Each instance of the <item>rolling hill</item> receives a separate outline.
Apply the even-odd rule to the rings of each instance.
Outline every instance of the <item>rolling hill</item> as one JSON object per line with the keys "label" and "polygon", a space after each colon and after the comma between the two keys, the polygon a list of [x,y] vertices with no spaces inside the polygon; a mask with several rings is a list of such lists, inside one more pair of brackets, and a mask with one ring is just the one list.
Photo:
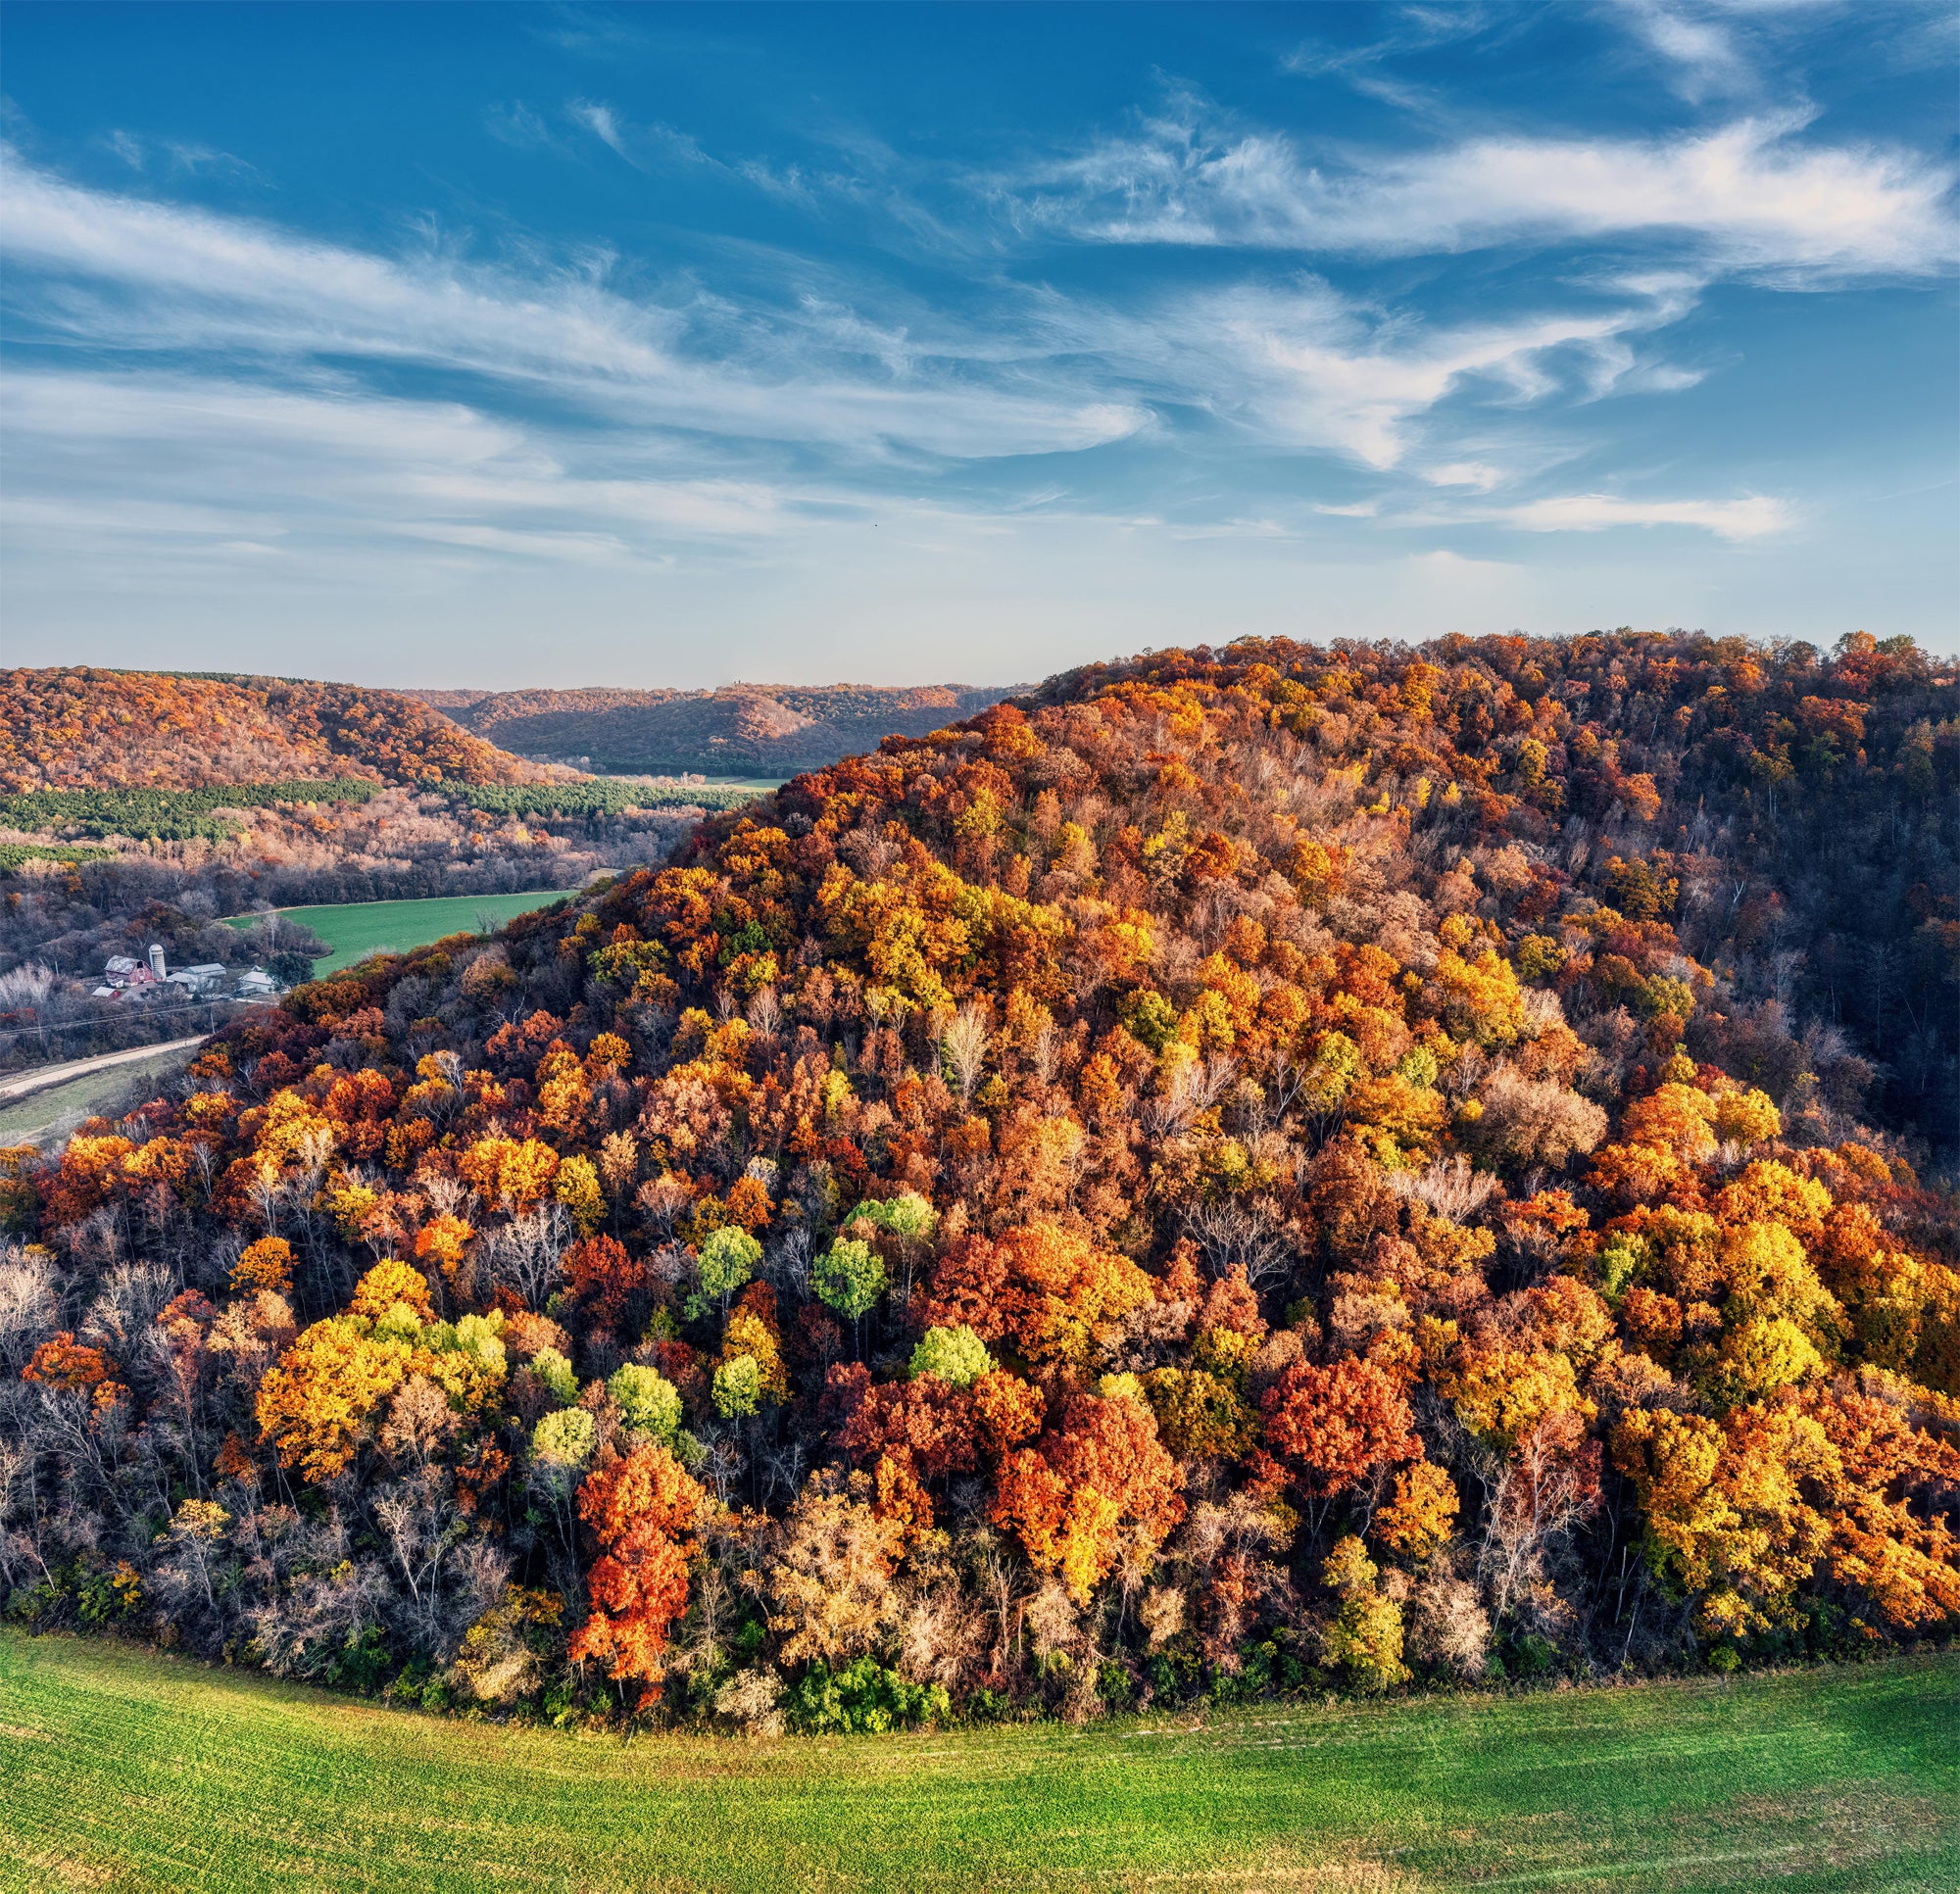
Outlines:
{"label": "rolling hill", "polygon": [[541,781],[552,772],[506,753],[409,695],[343,684],[268,677],[198,675],[65,667],[0,672],[0,791],[139,789],[183,790],[272,781],[360,777],[393,785],[502,784]]}
{"label": "rolling hill", "polygon": [[609,689],[528,690],[485,694],[432,690],[411,693],[479,738],[530,757],[571,762],[600,772],[787,776],[801,770],[827,766],[891,735],[919,736],[999,703],[1015,689],[951,685],[897,689],[850,685],[811,687],[736,684],[706,692]]}

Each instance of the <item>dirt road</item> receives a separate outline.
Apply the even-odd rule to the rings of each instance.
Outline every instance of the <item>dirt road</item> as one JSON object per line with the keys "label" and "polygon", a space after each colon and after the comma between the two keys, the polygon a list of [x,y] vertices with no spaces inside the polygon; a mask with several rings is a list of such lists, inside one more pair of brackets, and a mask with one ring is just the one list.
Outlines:
{"label": "dirt road", "polygon": [[203,1043],[204,1034],[175,1041],[150,1044],[93,1056],[88,1058],[36,1067],[0,1076],[0,1102],[15,1100],[62,1083],[99,1071],[154,1057],[160,1054],[188,1048]]}

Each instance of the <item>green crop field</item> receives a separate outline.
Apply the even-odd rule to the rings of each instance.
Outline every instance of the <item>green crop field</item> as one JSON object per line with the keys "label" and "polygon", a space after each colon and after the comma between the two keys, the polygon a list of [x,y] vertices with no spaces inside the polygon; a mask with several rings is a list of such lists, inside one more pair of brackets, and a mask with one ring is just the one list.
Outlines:
{"label": "green crop field", "polygon": [[1304,1704],[1105,1724],[771,1742],[582,1734],[432,1719],[112,1645],[0,1635],[0,1887],[123,1890],[636,1890],[1044,1889],[1415,1890],[1474,1886],[1641,1889],[1949,1889],[1960,1885],[1960,1658],[1949,1653],[1801,1674],[1380,1705]]}
{"label": "green crop field", "polygon": [[[459,932],[477,932],[487,921],[496,925],[563,898],[565,891],[545,891],[520,894],[466,896],[421,899],[319,905],[282,910],[287,917],[300,923],[327,942],[334,951],[315,962],[315,977],[323,977],[377,948],[403,952]],[[231,926],[250,927],[257,915],[231,917]]]}

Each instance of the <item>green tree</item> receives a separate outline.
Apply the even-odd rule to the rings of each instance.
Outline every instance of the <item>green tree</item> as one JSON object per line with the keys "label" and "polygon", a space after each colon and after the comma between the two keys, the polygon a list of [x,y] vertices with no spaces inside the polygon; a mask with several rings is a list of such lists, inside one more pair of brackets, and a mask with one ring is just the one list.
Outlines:
{"label": "green tree", "polygon": [[577,1398],[579,1389],[577,1378],[565,1356],[556,1348],[547,1346],[537,1350],[530,1363],[532,1373],[562,1406],[569,1407]]}
{"label": "green tree", "polygon": [[996,1365],[983,1342],[969,1326],[962,1325],[951,1328],[931,1327],[913,1349],[909,1363],[909,1376],[935,1375],[956,1387],[967,1387],[981,1376],[994,1372]]}
{"label": "green tree", "polygon": [[608,1392],[620,1410],[628,1426],[669,1444],[682,1416],[682,1402],[677,1388],[655,1369],[636,1363],[626,1363],[608,1380]]}
{"label": "green tree", "polygon": [[740,1355],[723,1362],[715,1370],[712,1383],[712,1399],[717,1412],[725,1419],[736,1419],[756,1414],[760,1405],[762,1389],[760,1368],[753,1356]]}
{"label": "green tree", "polygon": [[818,1296],[828,1307],[855,1321],[870,1311],[886,1287],[885,1265],[866,1242],[840,1238],[815,1265],[811,1277]]}
{"label": "green tree", "polygon": [[1376,1590],[1379,1568],[1368,1558],[1360,1540],[1350,1535],[1340,1538],[1321,1568],[1322,1582],[1343,1598],[1340,1610],[1326,1634],[1325,1653],[1329,1660],[1345,1669],[1357,1688],[1383,1692],[1406,1680],[1410,1674],[1402,1663],[1403,1626],[1400,1607]]}
{"label": "green tree", "polygon": [[570,1471],[583,1467],[590,1459],[597,1443],[596,1424],[592,1414],[581,1408],[565,1408],[551,1412],[539,1420],[533,1433],[532,1447],[534,1458],[544,1466]]}
{"label": "green tree", "polygon": [[699,1254],[699,1273],[704,1294],[717,1298],[725,1317],[730,1296],[752,1279],[755,1267],[762,1255],[761,1245],[751,1234],[737,1227],[729,1226],[712,1232],[702,1245]]}
{"label": "green tree", "polygon": [[930,1202],[917,1192],[907,1191],[889,1199],[868,1199],[858,1205],[845,1221],[847,1226],[860,1218],[867,1220],[894,1237],[907,1240],[921,1239],[930,1236],[937,1224],[937,1216]]}

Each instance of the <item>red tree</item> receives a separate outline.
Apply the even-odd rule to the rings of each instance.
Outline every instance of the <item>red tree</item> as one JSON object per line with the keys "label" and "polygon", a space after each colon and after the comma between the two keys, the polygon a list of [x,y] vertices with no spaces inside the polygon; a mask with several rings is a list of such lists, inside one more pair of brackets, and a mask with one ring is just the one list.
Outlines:
{"label": "red tree", "polygon": [[1015,1530],[1035,1566],[1056,1571],[1083,1604],[1115,1562],[1122,1524],[1129,1521],[1153,1553],[1185,1514],[1181,1469],[1159,1443],[1151,1412],[1135,1400],[1075,1395],[1064,1406],[1057,1426],[1029,1448],[1010,1453],[1002,1461],[991,1518]]}
{"label": "red tree", "polygon": [[646,1287],[648,1280],[645,1262],[630,1256],[621,1243],[610,1236],[596,1235],[578,1240],[565,1249],[564,1261],[569,1285],[569,1297],[595,1322],[616,1329],[625,1318],[632,1295]]}
{"label": "red tree", "polygon": [[591,1475],[579,1488],[578,1512],[603,1548],[587,1578],[592,1614],[570,1641],[572,1659],[605,1662],[612,1679],[639,1678],[650,1684],[646,1696],[656,1698],[668,1628],[687,1607],[689,1563],[699,1548],[694,1532],[707,1495],[663,1445],[642,1446],[612,1467]]}
{"label": "red tree", "polygon": [[1375,1363],[1348,1357],[1329,1369],[1298,1361],[1290,1364],[1260,1399],[1266,1442],[1305,1503],[1310,1528],[1317,1532],[1333,1503],[1396,1465],[1419,1458],[1423,1450],[1399,1383]]}
{"label": "red tree", "polygon": [[871,1384],[862,1390],[839,1435],[839,1445],[856,1460],[868,1464],[884,1453],[905,1461],[924,1480],[938,1479],[953,1471],[972,1471],[976,1464],[973,1400],[970,1394],[932,1374],[907,1382]]}

